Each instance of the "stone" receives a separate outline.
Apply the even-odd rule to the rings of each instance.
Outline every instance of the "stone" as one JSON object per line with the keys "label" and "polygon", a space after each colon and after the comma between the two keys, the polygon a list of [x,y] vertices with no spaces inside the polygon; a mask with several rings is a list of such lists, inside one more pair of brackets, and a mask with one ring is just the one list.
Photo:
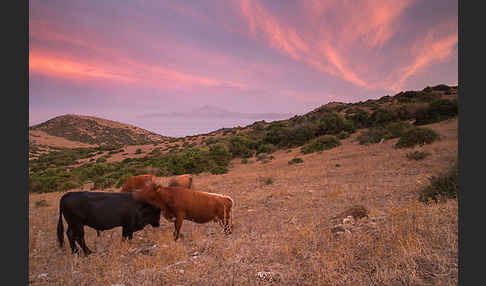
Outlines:
{"label": "stone", "polygon": [[281,275],[278,273],[274,272],[270,272],[262,271],[263,272],[258,272],[256,275],[257,279],[270,282],[280,282],[281,278]]}

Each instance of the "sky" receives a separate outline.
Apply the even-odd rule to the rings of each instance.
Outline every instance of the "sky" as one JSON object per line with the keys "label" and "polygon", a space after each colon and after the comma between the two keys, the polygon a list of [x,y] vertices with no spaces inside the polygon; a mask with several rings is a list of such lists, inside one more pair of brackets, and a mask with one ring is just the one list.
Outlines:
{"label": "sky", "polygon": [[186,136],[253,122],[208,122],[147,117],[147,114],[186,112],[207,106],[243,113],[267,113],[304,114],[326,103],[336,101],[348,103],[378,98],[407,90],[418,90],[439,84],[458,85],[458,2],[450,0],[328,0],[279,1],[249,0],[214,0],[210,1],[170,0],[29,0],[29,125],[38,124],[56,116],[67,114],[89,115],[131,124],[167,136]]}

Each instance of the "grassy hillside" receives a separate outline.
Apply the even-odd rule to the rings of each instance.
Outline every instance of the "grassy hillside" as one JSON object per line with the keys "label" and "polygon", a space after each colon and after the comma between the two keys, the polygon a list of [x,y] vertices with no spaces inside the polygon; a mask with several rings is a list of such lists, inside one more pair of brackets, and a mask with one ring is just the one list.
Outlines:
{"label": "grassy hillside", "polygon": [[56,117],[37,125],[30,127],[31,131],[43,131],[49,135],[67,139],[72,141],[90,144],[127,145],[146,144],[163,140],[168,138],[134,126],[109,120],[89,116],[71,115],[64,115]]}
{"label": "grassy hillside", "polygon": [[[63,193],[57,192],[29,195],[29,279],[33,285],[250,285],[267,285],[271,279],[277,285],[457,285],[458,273],[458,206],[456,200],[427,204],[418,201],[422,190],[431,185],[432,178],[448,172],[457,160],[457,117],[424,126],[439,134],[440,139],[431,143],[408,148],[395,148],[399,138],[392,138],[376,144],[359,144],[357,132],[342,140],[338,147],[303,155],[298,147],[277,150],[271,154],[274,159],[260,160],[256,157],[248,157],[245,164],[239,159],[232,159],[230,172],[220,175],[204,172],[194,176],[194,183],[197,189],[229,195],[235,200],[234,216],[235,230],[231,236],[223,236],[218,225],[209,223],[201,225],[185,220],[181,230],[184,237],[175,243],[172,236],[173,224],[162,219],[160,228],[156,229],[149,226],[135,234],[131,242],[121,242],[121,228],[105,231],[99,238],[93,229],[86,227],[86,242],[95,253],[87,257],[71,255],[69,248],[59,249],[56,240],[59,199]],[[369,217],[344,225],[339,215],[357,204],[367,209]],[[415,151],[429,154],[420,160],[409,158]],[[158,177],[160,183],[166,185],[170,177]],[[295,158],[300,158],[303,162],[288,164]],[[82,188],[92,187],[91,182]],[[110,191],[120,191],[115,186]]]}
{"label": "grassy hillside", "polygon": [[[398,137],[397,148],[433,143],[438,138],[436,133],[420,126],[456,117],[458,113],[457,98],[457,89],[440,85],[422,90],[402,92],[392,97],[386,96],[376,100],[349,104],[339,103],[330,103],[301,116],[296,116],[286,120],[270,122],[260,121],[245,127],[219,130],[207,134],[168,139],[148,144],[126,146],[120,145],[106,145],[94,147],[59,149],[49,152],[35,149],[35,145],[31,146],[30,175],[30,192],[63,191],[73,187],[89,183],[94,183],[93,189],[108,189],[122,183],[120,179],[130,176],[150,172],[158,176],[168,176],[186,173],[196,174],[207,172],[214,174],[223,174],[229,172],[232,166],[231,160],[240,160],[245,163],[251,157],[263,162],[272,161],[274,151],[299,148],[301,155],[335,148],[341,145],[341,141],[358,132],[356,139],[361,144],[375,144]],[[56,120],[35,127],[49,130],[61,124],[66,117]],[[65,126],[82,130],[91,130],[71,122]],[[114,128],[121,124],[112,122],[109,128]],[[83,119],[80,124],[90,122]],[[67,119],[76,121],[78,117]],[[112,141],[117,137],[112,135]]]}

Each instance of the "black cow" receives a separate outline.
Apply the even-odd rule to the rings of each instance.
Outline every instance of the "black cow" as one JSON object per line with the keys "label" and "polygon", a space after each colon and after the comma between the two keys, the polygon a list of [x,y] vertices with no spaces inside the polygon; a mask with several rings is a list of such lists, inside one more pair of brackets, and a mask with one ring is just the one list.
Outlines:
{"label": "black cow", "polygon": [[132,233],[141,230],[148,224],[154,227],[159,227],[160,216],[161,212],[160,208],[147,203],[134,200],[131,193],[123,193],[91,192],[83,191],[81,192],[71,192],[64,194],[60,200],[59,213],[59,218],[57,232],[59,246],[62,247],[64,242],[64,229],[62,219],[63,214],[68,226],[67,234],[72,251],[72,253],[80,253],[75,243],[76,242],[80,245],[86,255],[92,252],[86,245],[84,237],[84,227],[85,225],[97,230],[107,230],[115,227],[122,226],[122,239],[132,239]]}

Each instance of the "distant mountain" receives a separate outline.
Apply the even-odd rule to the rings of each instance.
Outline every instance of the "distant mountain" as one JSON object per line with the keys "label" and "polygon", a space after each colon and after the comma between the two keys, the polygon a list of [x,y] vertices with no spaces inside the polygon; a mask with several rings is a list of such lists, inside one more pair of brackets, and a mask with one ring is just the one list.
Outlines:
{"label": "distant mountain", "polygon": [[169,117],[204,118],[223,118],[246,119],[256,119],[254,120],[263,119],[282,119],[291,117],[295,114],[285,113],[245,113],[229,111],[218,107],[212,106],[207,105],[197,109],[191,111],[185,112],[157,113],[141,115],[140,117]]}
{"label": "distant mountain", "polygon": [[29,128],[31,134],[40,131],[44,132],[51,136],[60,137],[71,141],[80,142],[88,144],[109,144],[132,145],[145,144],[153,142],[164,141],[167,137],[131,125],[96,117],[79,115],[68,114],[53,118],[44,122],[33,126]]}

